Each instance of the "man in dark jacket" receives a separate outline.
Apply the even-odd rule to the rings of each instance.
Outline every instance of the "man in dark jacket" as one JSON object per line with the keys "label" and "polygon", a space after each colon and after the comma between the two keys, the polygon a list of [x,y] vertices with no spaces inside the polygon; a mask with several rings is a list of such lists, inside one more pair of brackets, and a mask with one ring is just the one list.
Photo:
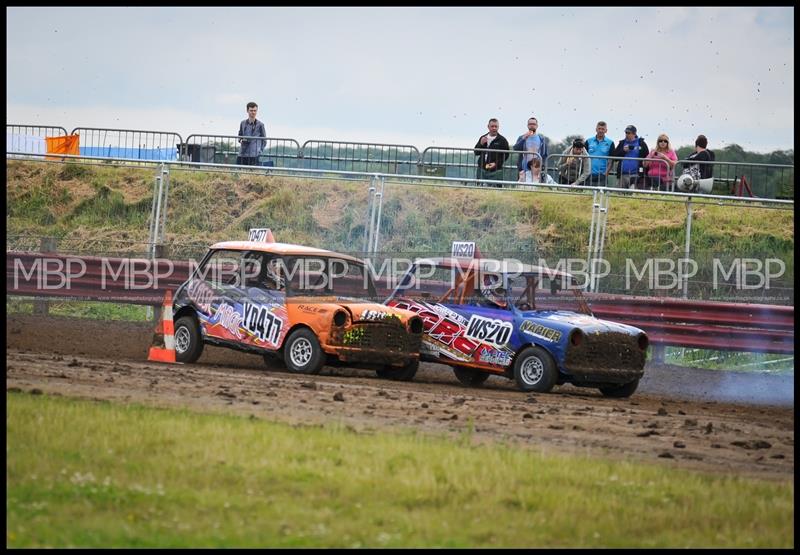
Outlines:
{"label": "man in dark jacket", "polygon": [[[240,151],[237,157],[237,165],[250,165],[257,166],[259,161],[259,156],[266,145],[266,132],[264,123],[256,118],[258,106],[255,102],[249,102],[246,107],[247,108],[248,118],[240,122],[238,133],[240,145]],[[250,137],[260,137],[251,139]]]}
{"label": "man in dark jacket", "polygon": [[613,152],[611,156],[618,157],[623,157],[627,159],[617,161],[617,176],[619,181],[618,187],[626,189],[632,188],[643,189],[644,185],[642,159],[647,157],[649,150],[644,140],[637,135],[637,130],[635,126],[630,125],[625,128],[625,139],[620,140]]}
{"label": "man in dark jacket", "polygon": [[695,144],[695,151],[687,157],[687,161],[702,162],[704,163],[698,164],[700,172],[700,179],[706,179],[712,177],[713,173],[713,164],[707,163],[715,161],[715,155],[712,150],[707,149],[708,141],[706,137],[702,134],[697,137]]}
{"label": "man in dark jacket", "polygon": [[[475,146],[474,154],[478,157],[477,180],[492,180],[497,181],[503,179],[503,165],[509,156],[509,144],[506,138],[499,134],[499,121],[495,118],[491,118],[488,123],[488,133],[481,136]],[[494,150],[499,152],[490,152]]]}

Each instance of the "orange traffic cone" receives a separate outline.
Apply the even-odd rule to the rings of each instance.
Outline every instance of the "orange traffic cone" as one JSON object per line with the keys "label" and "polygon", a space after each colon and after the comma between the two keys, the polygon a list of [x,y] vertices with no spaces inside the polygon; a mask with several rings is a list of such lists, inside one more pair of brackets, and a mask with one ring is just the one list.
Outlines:
{"label": "orange traffic cone", "polygon": [[157,326],[153,338],[153,344],[149,351],[148,360],[161,362],[176,363],[174,332],[174,327],[172,315],[172,293],[167,289],[162,307],[162,317]]}

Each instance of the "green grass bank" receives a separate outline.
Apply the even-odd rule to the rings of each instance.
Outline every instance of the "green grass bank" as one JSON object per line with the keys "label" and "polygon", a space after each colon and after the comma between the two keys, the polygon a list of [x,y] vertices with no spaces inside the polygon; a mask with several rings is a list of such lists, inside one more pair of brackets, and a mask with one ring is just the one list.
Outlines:
{"label": "green grass bank", "polygon": [[[272,227],[280,241],[304,244],[347,252],[362,250],[369,182],[178,170],[171,171],[166,236],[173,254],[193,254],[214,241],[244,238],[249,227]],[[592,194],[574,195],[433,187],[389,182],[384,190],[379,248],[387,253],[449,251],[452,240],[476,240],[484,254],[524,252],[532,256],[585,256],[592,214]],[[154,169],[122,167],[106,164],[51,163],[10,160],[7,167],[7,234],[59,237],[68,248],[128,252],[142,251],[147,238],[154,178]],[[792,211],[731,206],[695,205],[692,226],[692,252],[698,256],[773,256],[786,262],[788,275],[793,275],[794,224]],[[654,256],[682,256],[686,213],[685,203],[613,197],[609,210],[604,252],[611,258],[633,253]]]}
{"label": "green grass bank", "polygon": [[608,461],[578,456],[556,456],[500,443],[487,446],[473,445],[467,426],[460,440],[403,433],[356,433],[334,422],[324,427],[295,427],[256,419],[7,392],[7,546],[212,547],[216,546],[449,547],[473,546],[610,547],[791,547],[794,543],[793,482],[779,483],[678,471],[661,466]]}

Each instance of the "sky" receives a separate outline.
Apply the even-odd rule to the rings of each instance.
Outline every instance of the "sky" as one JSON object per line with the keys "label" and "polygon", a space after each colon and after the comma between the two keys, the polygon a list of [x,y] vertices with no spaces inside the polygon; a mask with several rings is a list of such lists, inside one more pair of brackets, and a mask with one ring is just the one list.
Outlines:
{"label": "sky", "polygon": [[625,125],[633,124],[650,145],[662,131],[668,134],[674,147],[693,144],[698,133],[707,135],[712,150],[734,143],[754,152],[794,149],[794,7],[741,8],[637,7],[532,7],[393,7],[371,8],[342,7],[116,8],[7,7],[7,124],[45,125],[171,131],[181,134],[236,134],[249,100],[257,103],[269,137],[363,142],[431,146],[473,147],[492,116],[500,119],[500,133],[512,141],[525,131],[528,117],[538,117],[540,133],[557,142],[571,135],[592,136],[597,120],[606,120],[612,140],[623,139]]}

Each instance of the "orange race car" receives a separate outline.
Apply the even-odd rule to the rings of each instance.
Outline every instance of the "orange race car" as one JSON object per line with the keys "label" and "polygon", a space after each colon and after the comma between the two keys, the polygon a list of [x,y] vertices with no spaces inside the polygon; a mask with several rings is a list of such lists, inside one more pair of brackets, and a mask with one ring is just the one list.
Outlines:
{"label": "orange race car", "polygon": [[364,365],[376,369],[379,376],[392,379],[411,380],[417,371],[423,328],[422,320],[411,311],[393,308],[367,300],[377,298],[372,277],[362,261],[350,256],[316,248],[274,242],[269,230],[251,230],[251,238],[260,240],[222,242],[213,245],[187,281],[176,290],[173,310],[176,358],[181,362],[194,362],[200,357],[205,343],[281,357],[291,372],[316,374],[326,362],[341,362]]}

